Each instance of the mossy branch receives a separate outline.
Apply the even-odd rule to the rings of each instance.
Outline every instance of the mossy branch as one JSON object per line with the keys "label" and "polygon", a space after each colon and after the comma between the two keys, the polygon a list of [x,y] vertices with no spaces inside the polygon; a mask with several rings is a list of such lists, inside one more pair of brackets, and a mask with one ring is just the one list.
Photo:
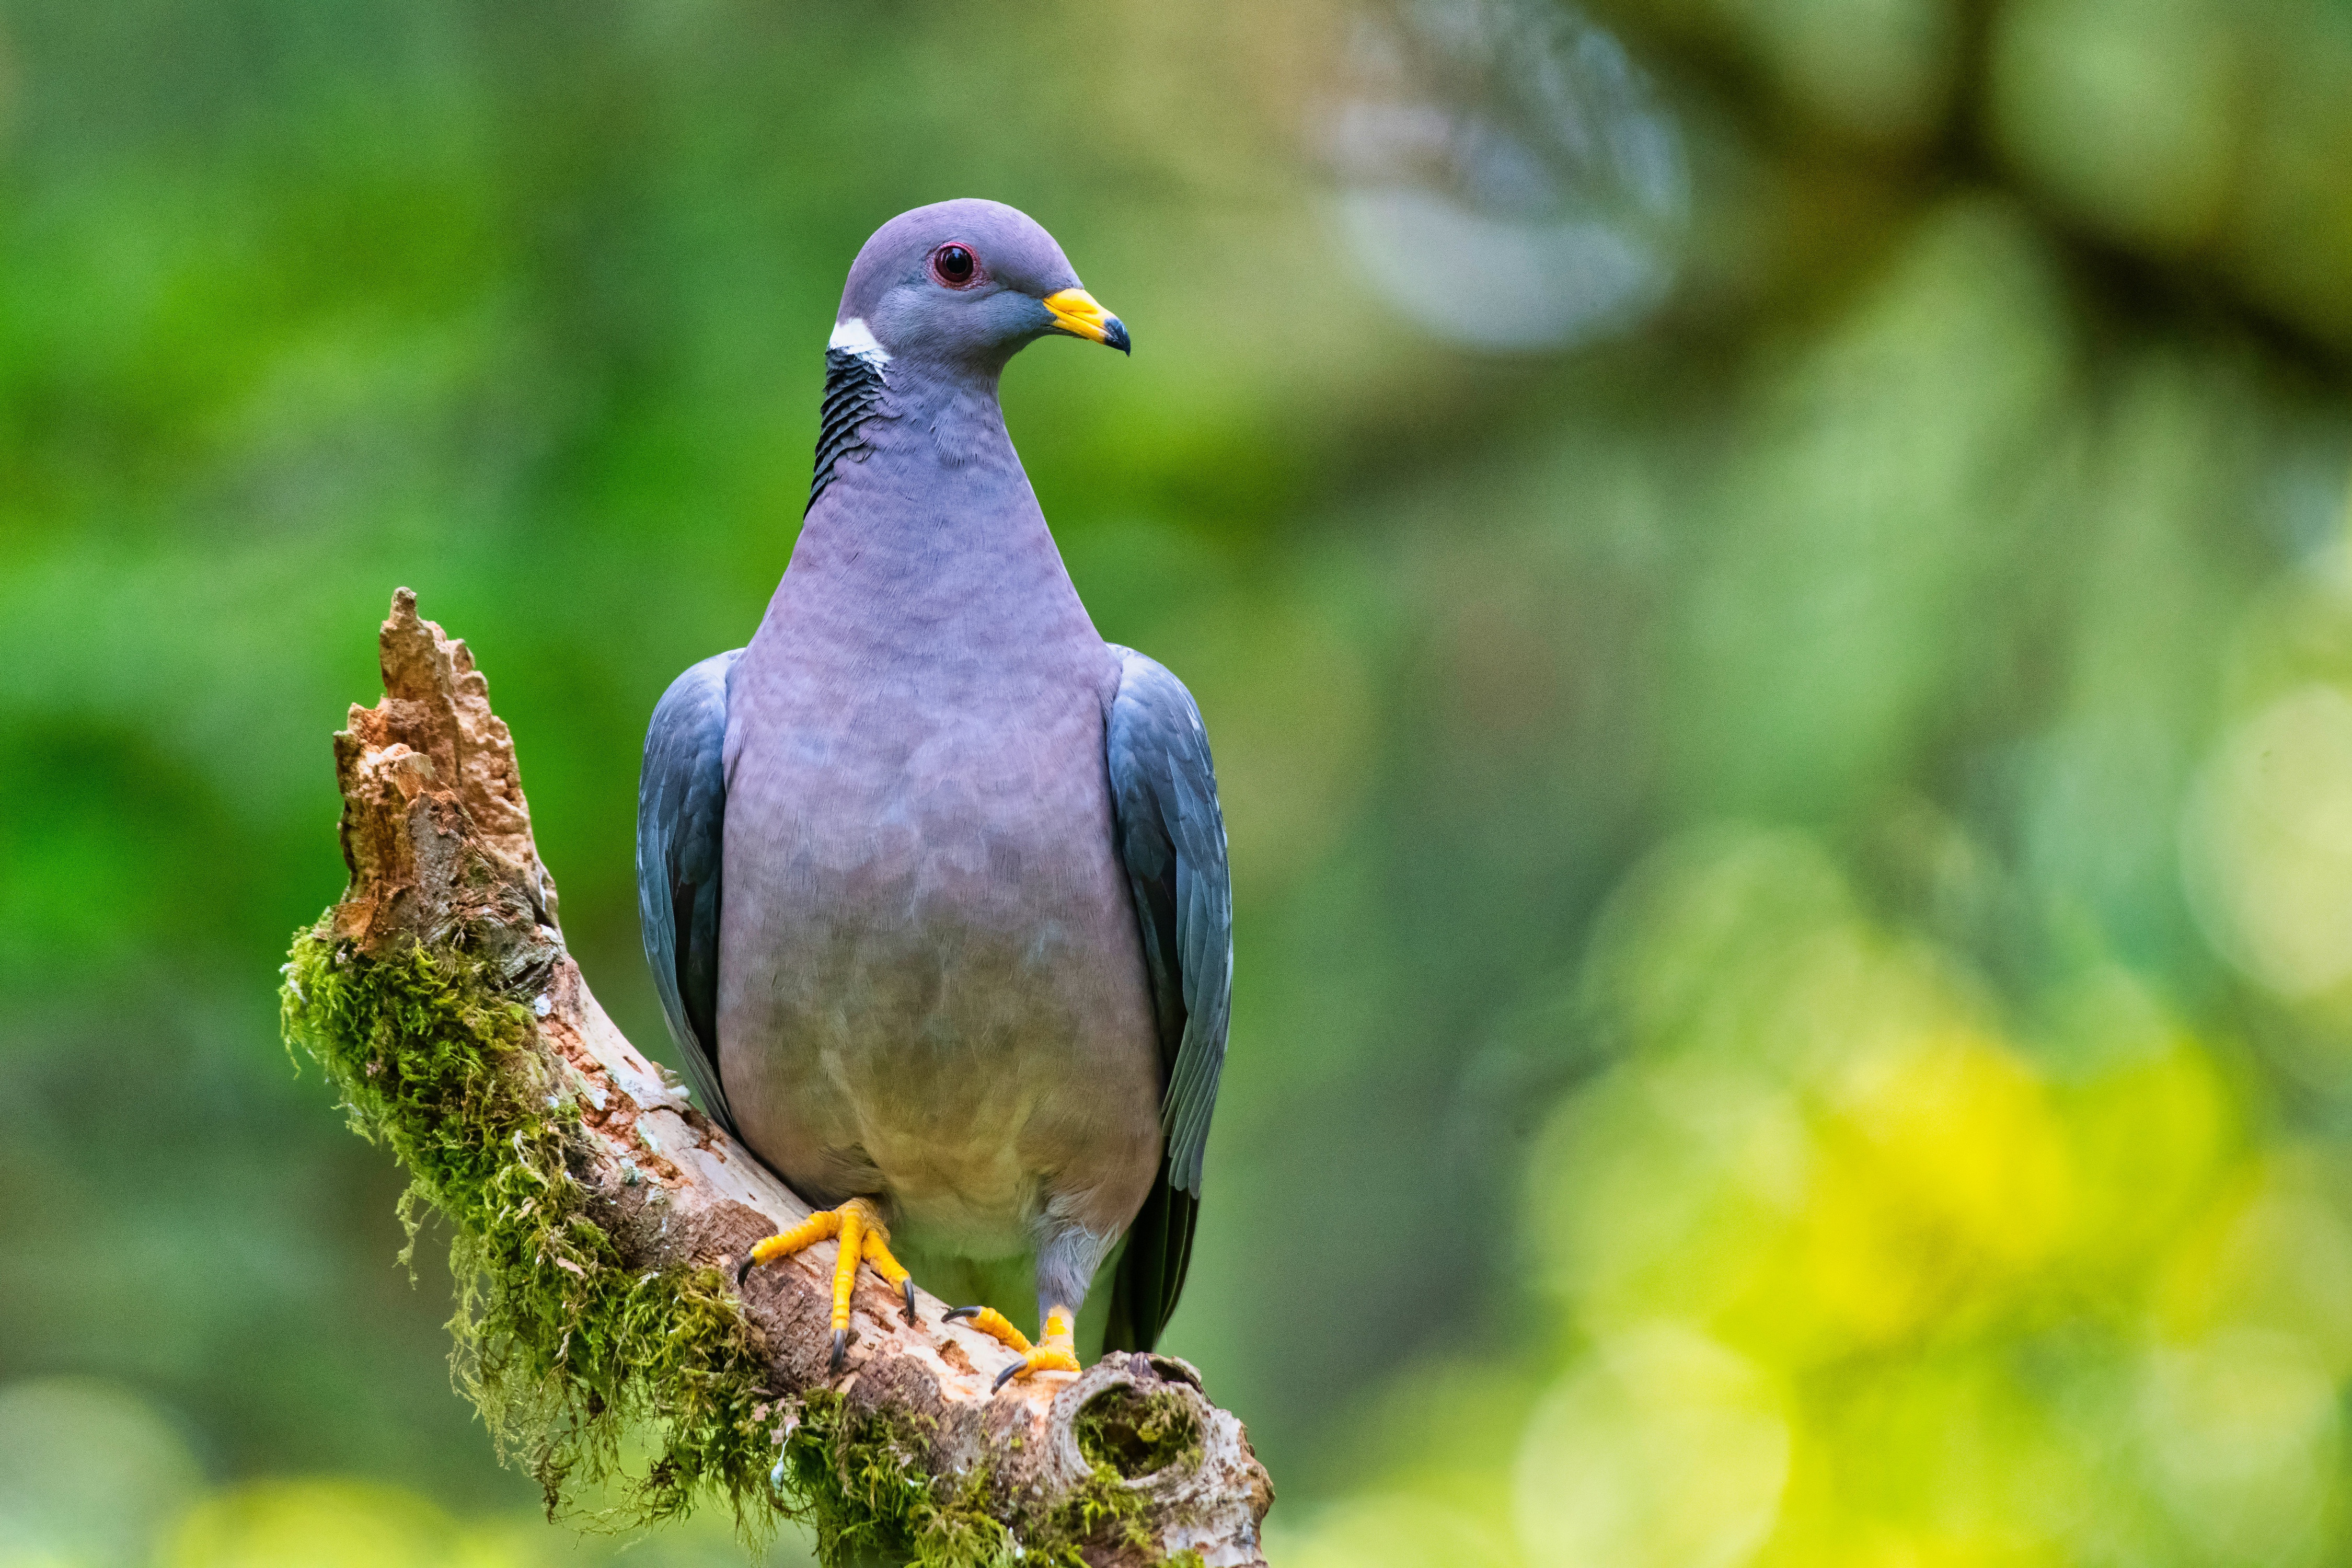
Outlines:
{"label": "mossy branch", "polygon": [[1075,1381],[1047,1377],[991,1392],[1002,1350],[919,1294],[919,1323],[907,1326],[877,1282],[861,1283],[845,1373],[828,1376],[831,1243],[761,1271],[738,1298],[726,1269],[755,1240],[803,1218],[807,1207],[689,1103],[607,1020],[562,945],[553,887],[536,854],[510,739],[464,645],[420,618],[404,588],[380,634],[385,697],[335,737],[350,889],[293,946],[281,997],[287,1039],[325,1067],[359,1132],[390,1148],[413,1179],[402,1211],[412,1230],[426,1206],[447,1220],[460,1298],[453,1321],[459,1386],[478,1404],[501,1455],[539,1478],[553,1514],[593,1486],[618,1483],[625,1519],[654,1521],[722,1500],[754,1537],[785,1514],[811,1521],[827,1563],[1255,1564],[1271,1487],[1237,1420],[1205,1399],[1193,1369],[1170,1356],[1112,1355]]}

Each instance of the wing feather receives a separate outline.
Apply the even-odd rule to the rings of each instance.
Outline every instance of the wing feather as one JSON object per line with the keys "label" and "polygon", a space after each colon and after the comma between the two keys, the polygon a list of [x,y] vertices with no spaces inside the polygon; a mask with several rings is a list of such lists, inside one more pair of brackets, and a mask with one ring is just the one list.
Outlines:
{"label": "wing feather", "polygon": [[707,658],[677,677],[657,704],[647,732],[639,797],[636,866],[643,942],[665,1013],[698,1098],[708,1113],[733,1132],[735,1125],[717,1066],[716,1010],[725,793],[724,759],[729,678],[742,649]]}
{"label": "wing feather", "polygon": [[1177,1303],[1186,1273],[1202,1185],[1202,1165],[1226,1046],[1232,976],[1231,891],[1223,826],[1206,732],[1192,696],[1170,671],[1139,653],[1116,647],[1122,678],[1108,718],[1107,749],[1117,844],[1133,893],[1158,1026],[1163,1078],[1163,1163],[1153,1189],[1129,1230],[1114,1288],[1111,1336],[1114,1347],[1150,1350]]}

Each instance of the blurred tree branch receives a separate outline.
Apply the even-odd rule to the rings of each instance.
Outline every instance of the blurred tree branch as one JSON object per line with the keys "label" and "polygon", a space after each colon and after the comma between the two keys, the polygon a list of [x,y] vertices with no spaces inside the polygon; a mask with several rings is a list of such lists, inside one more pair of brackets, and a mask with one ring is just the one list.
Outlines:
{"label": "blurred tree branch", "polygon": [[[2352,375],[2352,314],[2339,284],[2347,187],[2324,173],[2352,142],[2342,83],[2352,79],[2352,34],[2303,0],[2264,9],[2188,6],[2159,16],[2027,0],[1957,0],[1908,9],[1833,5],[1792,11],[1759,10],[1722,0],[1594,0],[1593,12],[1635,44],[1643,58],[1775,170],[1788,226],[1763,267],[1784,309],[1872,262],[1923,207],[1962,187],[2002,192],[2055,243],[2094,312],[2165,330],[2202,324],[2246,335],[2290,369],[2336,390]],[[2202,145],[2116,150],[2107,180],[2084,171],[2067,137],[2102,135],[2093,87],[2116,88],[2084,55],[2114,56],[2153,116],[2179,111],[2164,99],[2183,89],[2140,58],[2150,50],[2216,57],[2207,68],[2236,84],[2209,132],[2227,142],[2228,174],[2201,199],[2185,163],[2223,153]],[[2104,205],[2093,193],[2127,166],[2144,184],[2139,209]],[[2164,35],[2194,16],[2200,42]],[[2281,249],[2314,253],[2297,268],[2275,261]]]}

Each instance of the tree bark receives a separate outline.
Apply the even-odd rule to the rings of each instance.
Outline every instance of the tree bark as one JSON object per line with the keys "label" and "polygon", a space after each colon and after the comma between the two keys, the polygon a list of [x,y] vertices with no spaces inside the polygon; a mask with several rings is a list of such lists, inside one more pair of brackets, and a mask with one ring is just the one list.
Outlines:
{"label": "tree bark", "polygon": [[[672,1077],[648,1061],[607,1018],[562,943],[553,887],[537,855],[510,737],[465,645],[417,616],[414,593],[401,589],[381,632],[383,701],[352,712],[335,745],[351,887],[331,913],[332,938],[358,956],[390,953],[411,944],[456,945],[478,957],[534,1017],[541,1071],[579,1103],[578,1145],[567,1157],[624,1262],[632,1269],[715,1267],[727,1276],[753,1242],[803,1219],[809,1206],[691,1103]],[[1203,1565],[1262,1564],[1258,1529],[1273,1492],[1237,1419],[1205,1398],[1197,1371],[1173,1356],[1112,1353],[1081,1375],[1043,1374],[992,1393],[992,1377],[1010,1354],[993,1341],[942,1318],[943,1303],[919,1292],[917,1325],[868,1269],[858,1277],[846,1370],[828,1374],[833,1241],[752,1274],[739,1300],[763,1362],[779,1439],[809,1398],[830,1390],[846,1409],[922,1438],[898,1449],[914,1484],[973,1499],[1019,1543],[1056,1529],[1089,1564],[1146,1564],[1196,1552]],[[1135,1443],[1121,1416],[1146,1409],[1189,1418],[1195,1443]],[[1111,1510],[1062,1506],[1108,1485],[1119,1489]]]}

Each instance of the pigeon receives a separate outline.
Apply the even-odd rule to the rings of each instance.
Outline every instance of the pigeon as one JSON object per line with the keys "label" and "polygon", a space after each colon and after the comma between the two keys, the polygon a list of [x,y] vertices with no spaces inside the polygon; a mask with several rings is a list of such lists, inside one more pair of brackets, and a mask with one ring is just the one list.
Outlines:
{"label": "pigeon", "polygon": [[[856,1268],[873,1268],[917,1321],[910,1262],[985,1300],[952,1310],[1012,1352],[996,1381],[1079,1370],[1080,1313],[1092,1346],[1150,1351],[1176,1306],[1185,1279],[1228,1029],[1233,958],[1227,847],[1210,748],[1196,702],[1161,664],[1101,638],[1079,598],[1010,438],[997,395],[1002,370],[1030,342],[1060,334],[1131,353],[1128,329],[1088,294],[1051,235],[1010,205],[969,198],[919,207],[883,225],[854,260],[831,336],[810,500],[786,570],[749,646],[699,661],[667,688],[650,721],[641,778],[636,854],[642,934],[665,1012],[702,1106],[814,1208],[807,1222],[752,1247],[736,1274],[834,1239],[833,1369],[843,1368]],[[1011,1319],[1034,1291],[1036,1342]]]}

